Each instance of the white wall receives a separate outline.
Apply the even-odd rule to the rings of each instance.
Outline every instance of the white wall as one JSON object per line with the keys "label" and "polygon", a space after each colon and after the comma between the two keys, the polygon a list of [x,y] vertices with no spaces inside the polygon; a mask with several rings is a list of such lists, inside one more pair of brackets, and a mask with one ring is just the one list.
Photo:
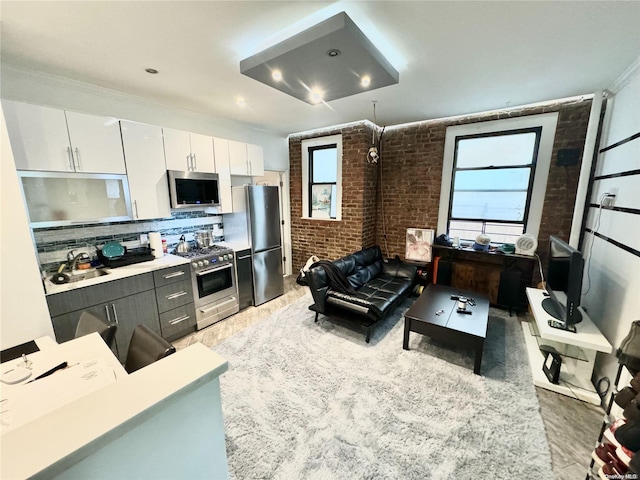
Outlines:
{"label": "white wall", "polygon": [[288,169],[289,160],[287,138],[231,120],[197,113],[149,101],[140,97],[101,87],[64,78],[2,65],[1,78],[2,98],[77,111],[85,113],[108,116],[160,126],[184,130],[263,146],[265,170],[284,171]]}
{"label": "white wall", "polygon": [[0,106],[1,135],[0,140],[1,169],[0,182],[0,274],[0,349],[5,349],[45,335],[55,338],[45,298],[37,261],[19,186],[3,113]]}
{"label": "white wall", "polygon": [[[595,323],[616,350],[629,330],[632,321],[640,319],[640,257],[589,233],[585,233],[582,248],[586,260],[585,275],[583,281],[583,292],[588,290],[581,302]],[[615,95],[607,101],[603,133],[600,143],[600,150],[640,132],[640,58],[616,81]],[[640,250],[640,215],[636,214],[592,207],[588,211],[586,227],[633,249]],[[613,201],[613,206],[640,209],[640,194],[638,196],[639,174],[594,181],[590,203],[598,204],[603,193],[615,193],[617,197]],[[595,177],[616,173],[640,169],[640,137],[625,144],[598,155]],[[613,355],[598,354],[593,381],[607,376],[613,382],[617,366],[617,358]]]}

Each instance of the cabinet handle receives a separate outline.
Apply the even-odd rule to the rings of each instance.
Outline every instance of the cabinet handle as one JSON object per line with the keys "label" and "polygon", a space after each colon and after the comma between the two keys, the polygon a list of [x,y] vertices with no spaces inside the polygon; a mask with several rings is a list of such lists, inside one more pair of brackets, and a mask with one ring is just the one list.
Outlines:
{"label": "cabinet handle", "polygon": [[190,153],[187,157],[188,161],[188,169],[189,171],[193,171],[194,170],[193,163],[193,157]]}
{"label": "cabinet handle", "polygon": [[194,154],[192,155],[193,163],[193,170],[196,171],[197,169],[197,159],[196,154]]}
{"label": "cabinet handle", "polygon": [[78,147],[75,148],[76,157],[77,169],[80,170],[81,170],[81,165],[79,151]]}
{"label": "cabinet handle", "polygon": [[118,324],[119,322],[118,323],[118,318],[116,309],[115,304],[112,304],[113,311],[114,313],[115,323]]}
{"label": "cabinet handle", "polygon": [[111,323],[110,313],[109,312],[108,305],[105,305],[105,308],[108,322]]}
{"label": "cabinet handle", "polygon": [[135,217],[138,218],[139,218],[137,203],[137,200],[135,200],[133,201],[135,212]]}
{"label": "cabinet handle", "polygon": [[181,292],[179,292],[166,296],[167,301],[168,300],[172,300],[178,298],[187,294],[186,290]]}
{"label": "cabinet handle", "polygon": [[67,147],[68,158],[69,162],[69,166],[71,171],[75,171],[75,167],[74,165],[72,152],[70,147]]}
{"label": "cabinet handle", "polygon": [[164,275],[163,274],[163,278],[167,279],[176,277],[181,276],[185,274],[185,271],[178,271],[170,274]]}
{"label": "cabinet handle", "polygon": [[250,175],[251,171],[251,167],[250,162],[248,157],[247,160],[247,171]]}
{"label": "cabinet handle", "polygon": [[168,322],[169,324],[174,325],[175,325],[182,322],[183,321],[189,319],[190,317],[189,315],[185,315],[185,316],[180,317]]}

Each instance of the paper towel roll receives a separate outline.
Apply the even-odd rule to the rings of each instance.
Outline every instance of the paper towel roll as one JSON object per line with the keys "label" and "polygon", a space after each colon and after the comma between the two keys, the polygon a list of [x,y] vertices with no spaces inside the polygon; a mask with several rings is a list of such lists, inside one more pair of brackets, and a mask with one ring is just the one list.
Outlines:
{"label": "paper towel roll", "polygon": [[149,245],[155,257],[159,258],[163,257],[163,249],[161,235],[159,232],[151,232],[148,234],[149,238]]}

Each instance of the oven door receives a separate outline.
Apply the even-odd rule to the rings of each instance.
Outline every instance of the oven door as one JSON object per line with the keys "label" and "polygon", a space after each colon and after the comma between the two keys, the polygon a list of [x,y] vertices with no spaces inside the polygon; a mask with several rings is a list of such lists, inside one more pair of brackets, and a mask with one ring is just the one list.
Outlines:
{"label": "oven door", "polygon": [[235,271],[233,263],[229,263],[220,265],[204,270],[197,271],[194,276],[194,291],[196,299],[196,306],[200,306],[226,297],[236,293]]}

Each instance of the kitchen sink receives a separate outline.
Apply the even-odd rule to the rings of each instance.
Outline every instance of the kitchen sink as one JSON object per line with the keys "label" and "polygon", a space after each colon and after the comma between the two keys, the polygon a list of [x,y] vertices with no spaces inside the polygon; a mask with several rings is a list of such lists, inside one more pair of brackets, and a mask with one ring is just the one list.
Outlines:
{"label": "kitchen sink", "polygon": [[69,282],[76,282],[89,279],[100,277],[109,274],[109,272],[101,269],[97,269],[89,272],[86,272],[69,275]]}

